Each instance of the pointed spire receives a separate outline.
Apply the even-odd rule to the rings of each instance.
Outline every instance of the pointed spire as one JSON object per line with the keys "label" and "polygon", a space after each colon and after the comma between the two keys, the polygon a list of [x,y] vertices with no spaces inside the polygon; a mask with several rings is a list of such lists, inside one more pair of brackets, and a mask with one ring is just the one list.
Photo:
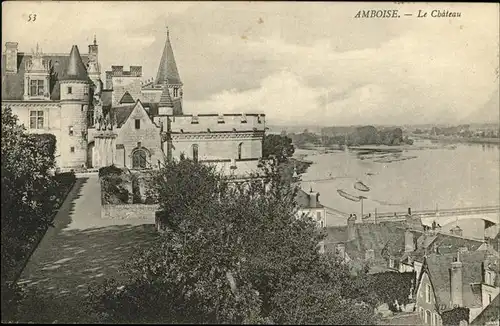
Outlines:
{"label": "pointed spire", "polygon": [[77,46],[73,45],[70,53],[68,65],[66,71],[66,76],[62,79],[69,80],[78,80],[87,81],[88,77],[86,69],[81,57]]}
{"label": "pointed spire", "polygon": [[97,45],[96,36],[96,34],[94,34],[94,39],[93,44],[96,45]]}
{"label": "pointed spire", "polygon": [[160,100],[159,105],[160,109],[162,107],[168,107],[172,108],[174,107],[173,102],[171,98],[169,90],[167,85],[163,86],[163,91]]}
{"label": "pointed spire", "polygon": [[158,85],[169,84],[182,84],[177,67],[172,48],[169,36],[169,31],[167,27],[167,37],[164,48],[163,53],[159,65],[156,78],[154,83]]}

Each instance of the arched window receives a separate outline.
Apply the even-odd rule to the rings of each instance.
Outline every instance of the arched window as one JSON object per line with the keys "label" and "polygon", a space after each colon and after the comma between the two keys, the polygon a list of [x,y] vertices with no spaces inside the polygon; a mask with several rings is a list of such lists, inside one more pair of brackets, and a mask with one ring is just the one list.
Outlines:
{"label": "arched window", "polygon": [[138,149],[133,152],[132,157],[132,168],[135,169],[145,169],[147,166],[147,152],[143,149]]}
{"label": "arched window", "polygon": [[197,144],[193,144],[192,146],[193,156],[192,155],[194,163],[195,162],[198,162],[198,146]]}
{"label": "arched window", "polygon": [[242,147],[243,143],[239,143],[238,148],[238,159],[241,160],[242,158]]}

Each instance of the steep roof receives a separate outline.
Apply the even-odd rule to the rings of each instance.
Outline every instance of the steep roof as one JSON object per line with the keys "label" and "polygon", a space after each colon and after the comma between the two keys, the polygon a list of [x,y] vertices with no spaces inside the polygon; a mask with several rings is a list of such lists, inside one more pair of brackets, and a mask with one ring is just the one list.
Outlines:
{"label": "steep roof", "polygon": [[133,111],[135,107],[135,102],[134,104],[126,105],[115,107],[112,108],[116,117],[117,128],[120,128],[127,120],[130,115]]}
{"label": "steep roof", "polygon": [[325,207],[319,202],[319,195],[318,193],[318,198],[314,203],[312,206],[310,197],[313,195],[316,195],[316,193],[306,193],[304,190],[300,189],[299,190],[295,199],[296,199],[297,205],[301,208],[321,208]]}
{"label": "steep roof", "polygon": [[164,48],[163,53],[159,65],[157,75],[155,80],[155,84],[182,84],[177,67],[172,48],[170,40],[168,30],[167,33],[167,37]]}
{"label": "steep roof", "polygon": [[73,45],[70,54],[65,76],[62,78],[65,80],[72,80],[87,81],[88,79],[87,71],[85,66],[80,55],[77,45]]}
{"label": "steep roof", "polygon": [[[19,52],[17,56],[18,69],[17,73],[6,73],[5,64],[5,54],[2,55],[1,65],[2,81],[1,85],[2,93],[2,100],[22,100],[24,93],[24,78],[26,63],[31,60],[32,54]],[[59,80],[66,78],[66,72],[70,58],[69,54],[47,54],[42,56],[44,61],[49,63],[52,73],[51,81],[49,86],[50,98],[52,100],[60,100],[60,91]],[[88,55],[86,54],[80,56],[85,65],[88,61]]]}
{"label": "steep roof", "polygon": [[[451,264],[458,255],[455,253],[441,255],[437,254],[431,254],[425,258],[424,267],[428,272],[437,300],[437,306],[442,307],[441,311],[449,309],[451,298],[451,281],[450,276]],[[463,302],[465,307],[474,308],[481,306],[481,288],[479,284],[482,282],[482,264],[485,260],[487,256],[487,251],[479,251],[471,253],[460,253],[460,260],[462,263],[462,280]]]}
{"label": "steep roof", "polygon": [[135,103],[135,102],[131,95],[127,90],[123,95],[119,102],[121,104],[128,104]]}
{"label": "steep roof", "polygon": [[162,94],[159,103],[159,107],[168,107],[172,108],[174,107],[172,99],[170,95],[170,93],[167,86],[165,85],[163,88]]}
{"label": "steep roof", "polygon": [[460,236],[438,232],[433,234],[427,233],[421,233],[420,237],[417,240],[417,247],[415,251],[410,254],[416,260],[422,261],[426,253],[432,253],[437,250],[440,254],[452,253],[456,253],[459,248],[463,247],[467,247],[468,251],[476,251],[483,243],[483,241],[476,239],[465,238]]}
{"label": "steep roof", "polygon": [[484,325],[488,322],[492,321],[496,321],[500,320],[500,295],[497,295],[487,307],[472,321],[471,325]]}

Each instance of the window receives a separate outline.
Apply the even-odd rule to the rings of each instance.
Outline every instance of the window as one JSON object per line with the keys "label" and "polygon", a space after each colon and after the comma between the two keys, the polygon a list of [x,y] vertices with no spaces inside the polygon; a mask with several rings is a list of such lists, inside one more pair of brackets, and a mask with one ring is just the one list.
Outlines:
{"label": "window", "polygon": [[74,132],[73,126],[69,126],[69,135],[72,136],[73,136]]}
{"label": "window", "polygon": [[224,118],[224,116],[223,115],[219,115],[218,118],[218,123],[221,124],[225,123]]}
{"label": "window", "polygon": [[422,318],[424,317],[424,310],[421,306],[419,309],[419,313]]}
{"label": "window", "polygon": [[243,143],[239,143],[238,148],[238,159],[241,160],[242,158],[242,147]]}
{"label": "window", "polygon": [[425,324],[430,324],[431,322],[431,312],[428,310],[426,310],[425,313]]}
{"label": "window", "polygon": [[425,295],[426,301],[427,303],[431,303],[431,286],[428,284],[426,284],[425,291]]}
{"label": "window", "polygon": [[73,147],[70,147],[70,152],[73,153],[75,152],[75,147],[71,146]]}
{"label": "window", "polygon": [[89,88],[90,87],[86,86],[84,88],[84,95],[88,95],[89,93]]}
{"label": "window", "polygon": [[72,87],[67,87],[67,94],[72,94]]}
{"label": "window", "polygon": [[135,129],[140,129],[140,121],[141,123],[140,119],[135,119]]}
{"label": "window", "polygon": [[132,159],[132,165],[133,169],[145,169],[147,166],[147,154],[145,150],[143,149],[138,149],[133,152]]}
{"label": "window", "polygon": [[44,111],[30,111],[30,129],[43,129],[44,125]]}
{"label": "window", "polygon": [[241,123],[247,123],[247,119],[245,114],[242,114],[241,119]]}
{"label": "window", "polygon": [[321,212],[318,211],[317,214],[317,220],[320,221],[322,219]]}
{"label": "window", "polygon": [[174,97],[178,97],[178,89],[176,86],[173,90],[173,95]]}
{"label": "window", "polygon": [[434,313],[433,316],[433,325],[438,326],[439,326],[439,321],[440,319],[438,314],[436,313]]}
{"label": "window", "polygon": [[42,80],[31,80],[30,83],[30,95],[33,96],[43,96],[44,94],[44,81]]}
{"label": "window", "polygon": [[394,268],[394,259],[390,258],[389,261],[389,266],[390,268]]}
{"label": "window", "polygon": [[492,300],[492,298],[491,294],[488,294],[488,304],[490,304]]}
{"label": "window", "polygon": [[193,144],[192,146],[193,156],[193,160],[194,162],[198,162],[198,146],[197,144]]}
{"label": "window", "polygon": [[257,118],[259,119],[257,119],[259,124],[263,122],[261,122],[261,117],[259,114]]}

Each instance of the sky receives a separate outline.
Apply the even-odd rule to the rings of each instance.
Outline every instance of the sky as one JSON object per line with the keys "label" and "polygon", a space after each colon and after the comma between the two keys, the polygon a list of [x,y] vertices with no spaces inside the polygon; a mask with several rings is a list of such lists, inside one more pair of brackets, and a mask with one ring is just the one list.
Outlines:
{"label": "sky", "polygon": [[[267,124],[288,125],[315,125],[404,124],[498,122],[500,109],[498,69],[499,63],[499,5],[495,3],[445,3],[301,2],[86,2],[2,2],[2,40],[19,42],[19,51],[30,51],[38,44],[45,53],[69,52],[73,44],[78,45],[81,53],[86,53],[95,33],[99,47],[99,58],[103,72],[113,65],[143,65],[144,80],[155,77],[165,40],[168,26],[175,57],[184,87],[184,113],[265,113]],[[353,18],[358,11],[374,9],[399,10],[400,18]],[[431,10],[445,10],[462,13],[460,18],[430,18]],[[429,12],[427,17],[417,18],[418,10]]]}

